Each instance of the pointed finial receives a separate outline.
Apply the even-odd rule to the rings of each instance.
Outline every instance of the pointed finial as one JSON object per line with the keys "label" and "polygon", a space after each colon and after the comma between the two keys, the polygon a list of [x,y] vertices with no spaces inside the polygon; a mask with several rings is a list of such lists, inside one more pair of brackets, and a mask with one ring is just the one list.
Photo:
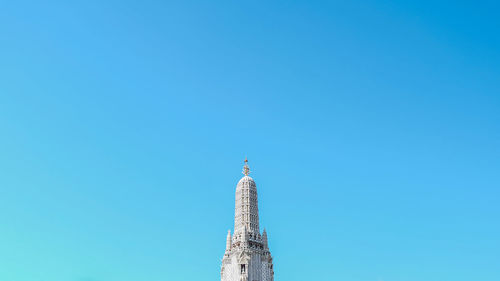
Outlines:
{"label": "pointed finial", "polygon": [[250,172],[249,166],[248,165],[248,161],[246,157],[244,161],[245,164],[243,168],[243,174],[246,176],[248,176]]}
{"label": "pointed finial", "polygon": [[229,229],[228,231],[226,243],[226,253],[228,253],[231,249],[231,233]]}

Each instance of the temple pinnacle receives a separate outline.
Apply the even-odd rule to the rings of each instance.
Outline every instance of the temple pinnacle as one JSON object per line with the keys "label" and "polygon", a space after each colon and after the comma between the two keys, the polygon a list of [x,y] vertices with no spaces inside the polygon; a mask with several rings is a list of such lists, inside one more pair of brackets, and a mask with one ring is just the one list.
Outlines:
{"label": "temple pinnacle", "polygon": [[243,168],[243,174],[246,176],[248,176],[250,172],[249,166],[248,165],[248,161],[246,157],[244,161],[245,164]]}

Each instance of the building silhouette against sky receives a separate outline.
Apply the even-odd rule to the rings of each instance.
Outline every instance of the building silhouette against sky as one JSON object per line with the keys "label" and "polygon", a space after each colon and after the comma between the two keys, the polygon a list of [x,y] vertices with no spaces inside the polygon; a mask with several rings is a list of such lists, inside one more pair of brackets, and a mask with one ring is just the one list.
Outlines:
{"label": "building silhouette against sky", "polygon": [[235,203],[235,212],[234,231],[233,235],[228,231],[225,254],[222,260],[221,277],[221,281],[270,281],[274,280],[273,262],[268,245],[268,240],[266,230],[261,234],[259,224],[258,201],[257,191],[255,182],[249,175],[250,171],[247,158],[243,170],[244,177],[239,180],[236,188]]}

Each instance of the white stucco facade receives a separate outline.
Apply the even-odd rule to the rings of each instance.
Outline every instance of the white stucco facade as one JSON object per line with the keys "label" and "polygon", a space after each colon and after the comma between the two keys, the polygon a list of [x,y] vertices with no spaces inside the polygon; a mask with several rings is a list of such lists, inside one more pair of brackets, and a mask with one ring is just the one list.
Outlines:
{"label": "white stucco facade", "polygon": [[226,250],[222,260],[221,277],[221,281],[274,281],[273,261],[268,246],[267,234],[265,230],[260,234],[259,222],[258,203],[256,184],[253,179],[249,176],[249,168],[245,159],[244,174],[245,176],[239,181],[236,188],[234,232],[232,236],[229,230],[226,241]]}

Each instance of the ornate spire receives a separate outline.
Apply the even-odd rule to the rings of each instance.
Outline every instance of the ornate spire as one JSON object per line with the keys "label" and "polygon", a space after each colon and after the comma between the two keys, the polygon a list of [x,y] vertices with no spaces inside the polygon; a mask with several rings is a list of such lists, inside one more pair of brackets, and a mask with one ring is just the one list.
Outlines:
{"label": "ornate spire", "polygon": [[229,253],[231,250],[231,231],[229,230],[227,235],[226,246],[226,253]]}
{"label": "ornate spire", "polygon": [[262,233],[262,238],[265,250],[266,249],[268,249],[268,241],[266,229],[264,227],[263,235]]}
{"label": "ornate spire", "polygon": [[247,159],[245,158],[243,170],[244,177],[241,178],[237,184],[235,198],[235,224],[234,233],[241,234],[244,230],[244,226],[250,232],[254,234],[260,233],[259,232],[258,202],[256,185],[253,179],[248,176],[250,172]]}
{"label": "ornate spire", "polygon": [[226,250],[222,260],[221,273],[221,281],[274,281],[273,260],[268,245],[268,237],[266,229],[261,236],[259,225],[259,217],[257,187],[255,181],[249,176],[250,170],[246,157],[244,160],[243,172],[244,176],[239,180],[236,186],[235,197],[234,230],[232,234],[228,231],[226,242]]}
{"label": "ornate spire", "polygon": [[243,174],[246,176],[248,176],[250,172],[249,166],[248,165],[248,161],[246,157],[244,161],[245,164],[243,168]]}

